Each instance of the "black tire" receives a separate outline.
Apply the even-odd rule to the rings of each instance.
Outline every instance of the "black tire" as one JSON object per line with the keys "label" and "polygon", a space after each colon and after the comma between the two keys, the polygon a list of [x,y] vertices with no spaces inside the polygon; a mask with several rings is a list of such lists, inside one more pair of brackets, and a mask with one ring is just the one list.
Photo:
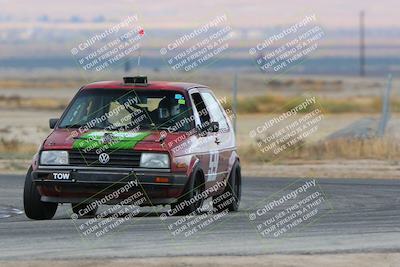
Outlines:
{"label": "black tire", "polygon": [[179,210],[172,215],[186,215],[190,214],[194,212],[198,213],[203,205],[204,199],[200,197],[199,201],[191,201],[194,202],[188,205],[184,205],[185,201],[190,201],[191,199],[195,199],[196,195],[200,195],[204,190],[204,177],[197,167],[193,172],[190,178],[186,187],[184,195],[180,197],[177,202],[171,204],[172,211]]}
{"label": "black tire", "polygon": [[95,216],[98,209],[97,205],[94,209],[93,209],[86,213],[85,215],[81,216],[79,212],[80,210],[84,210],[87,206],[89,204],[79,203],[81,204],[71,203],[71,205],[73,213],[77,214],[79,218],[84,218],[93,217]]}
{"label": "black tire", "polygon": [[[230,175],[226,186],[223,192],[219,195],[213,197],[213,203],[214,209],[218,212],[224,211],[224,210],[228,209],[228,211],[234,212],[238,211],[240,203],[241,197],[241,169],[238,161],[236,161],[232,168],[231,174]],[[229,191],[228,198],[218,198],[222,196],[227,193]],[[228,205],[224,205],[224,201],[227,201]]]}
{"label": "black tire", "polygon": [[59,203],[42,202],[41,197],[36,187],[31,178],[32,168],[30,167],[27,173],[24,186],[24,193],[23,197],[24,209],[26,216],[31,219],[40,220],[45,220],[52,219],[56,212]]}

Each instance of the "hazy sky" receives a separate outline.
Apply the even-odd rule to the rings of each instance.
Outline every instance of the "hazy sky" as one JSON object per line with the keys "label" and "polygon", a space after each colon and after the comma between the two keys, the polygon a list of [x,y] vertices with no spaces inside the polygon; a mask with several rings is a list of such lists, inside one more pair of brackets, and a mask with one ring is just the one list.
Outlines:
{"label": "hazy sky", "polygon": [[178,27],[190,27],[199,25],[218,15],[226,14],[229,20],[229,24],[233,26],[252,27],[259,27],[290,24],[297,21],[305,15],[315,14],[322,25],[328,27],[353,27],[358,25],[358,14],[361,9],[365,10],[367,25],[371,27],[400,27],[400,20],[398,16],[400,8],[400,0],[338,0],[334,1],[324,0],[278,0],[272,1],[264,0],[254,0],[250,1],[240,0],[157,0],[153,1],[135,0],[108,1],[96,0],[73,0],[63,1],[41,0],[0,0],[0,15],[11,15],[17,18],[35,20],[38,16],[46,14],[52,19],[66,19],[75,15],[88,19],[101,15],[107,18],[119,19],[128,15],[137,14],[142,25],[149,28]]}

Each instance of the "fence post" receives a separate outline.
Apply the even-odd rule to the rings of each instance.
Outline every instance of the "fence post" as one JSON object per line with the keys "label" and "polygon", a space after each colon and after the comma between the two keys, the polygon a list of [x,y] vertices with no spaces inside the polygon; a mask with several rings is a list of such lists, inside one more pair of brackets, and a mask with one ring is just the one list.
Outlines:
{"label": "fence post", "polygon": [[390,117],[390,99],[392,83],[392,76],[390,73],[388,76],[387,86],[385,90],[384,91],[382,99],[382,113],[379,125],[378,134],[378,136],[383,137],[385,133],[385,131],[388,121]]}
{"label": "fence post", "polygon": [[234,115],[234,119],[233,123],[235,135],[236,135],[237,123],[237,100],[238,82],[238,77],[237,73],[235,73],[234,78],[232,90],[233,91],[232,106],[232,111]]}

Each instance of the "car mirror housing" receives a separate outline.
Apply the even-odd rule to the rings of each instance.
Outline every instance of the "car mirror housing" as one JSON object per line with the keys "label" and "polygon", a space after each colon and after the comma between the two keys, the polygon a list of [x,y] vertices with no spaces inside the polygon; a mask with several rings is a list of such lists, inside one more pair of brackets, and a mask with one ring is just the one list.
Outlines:
{"label": "car mirror housing", "polygon": [[54,129],[59,119],[60,118],[52,118],[50,119],[49,120],[49,125],[50,129]]}

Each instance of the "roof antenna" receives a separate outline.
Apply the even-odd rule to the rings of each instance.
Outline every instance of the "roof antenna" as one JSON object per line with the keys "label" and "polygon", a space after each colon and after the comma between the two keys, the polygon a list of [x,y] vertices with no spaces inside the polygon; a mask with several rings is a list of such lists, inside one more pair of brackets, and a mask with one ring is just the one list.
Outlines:
{"label": "roof antenna", "polygon": [[[138,53],[137,68],[137,72],[140,76],[140,63],[142,51],[141,53],[141,46],[139,41],[138,45],[139,45],[138,49]],[[138,32],[138,33],[141,37],[145,35],[145,32],[143,28],[141,28]],[[147,84],[147,80],[146,78],[146,82]]]}
{"label": "roof antenna", "polygon": [[140,74],[140,66],[141,52],[141,48],[139,45],[139,52],[138,50],[139,53],[137,63],[137,69],[139,76]]}
{"label": "roof antenna", "polygon": [[130,59],[129,56],[125,63],[124,67],[125,73],[129,73],[131,68],[130,61]]}

